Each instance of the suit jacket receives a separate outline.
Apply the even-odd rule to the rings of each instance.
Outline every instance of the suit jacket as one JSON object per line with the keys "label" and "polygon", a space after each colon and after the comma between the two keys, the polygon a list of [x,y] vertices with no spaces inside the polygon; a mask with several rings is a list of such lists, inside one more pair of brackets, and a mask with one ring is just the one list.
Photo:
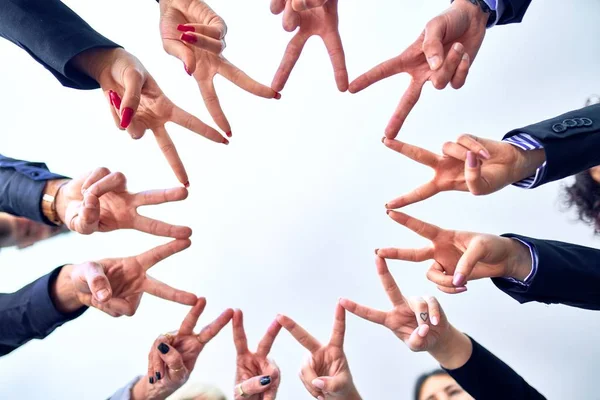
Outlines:
{"label": "suit jacket", "polygon": [[498,288],[521,303],[535,301],[550,304],[554,303],[592,310],[600,310],[600,250],[562,242],[535,239],[511,234],[502,235],[517,238],[532,245],[538,256],[538,267],[535,275],[527,287],[505,279],[493,278],[492,280]]}
{"label": "suit jacket", "polygon": [[6,157],[0,154],[0,211],[27,218],[35,221],[52,225],[43,215],[41,208],[41,202],[46,181],[57,179],[65,179],[66,177],[52,173],[48,169],[45,163],[30,162],[18,160]]}
{"label": "suit jacket", "polygon": [[50,289],[62,267],[59,267],[50,273],[29,284],[16,292],[8,294],[0,294],[0,356],[6,355],[32,339],[42,339],[49,335],[58,327],[82,315],[88,308],[84,307],[70,314],[62,314],[56,308],[51,298]]}
{"label": "suit jacket", "polygon": [[457,382],[466,391],[473,397],[478,400],[518,400],[545,399],[545,397],[532,387],[518,374],[506,364],[470,337],[473,347],[473,351],[471,357],[464,366],[454,370],[446,370]]}
{"label": "suit jacket", "polygon": [[540,180],[534,187],[570,176],[600,164],[600,111],[600,103],[567,113],[554,118],[521,128],[513,130],[503,137],[507,138],[523,132],[528,134],[540,142],[544,146],[546,157],[546,165]]}
{"label": "suit jacket", "polygon": [[95,48],[113,48],[119,46],[96,32],[82,19],[68,7],[59,0],[5,0],[0,3],[0,35],[14,43],[26,51],[47,69],[65,86],[80,89],[94,89],[100,87],[96,81],[74,68],[71,61],[75,56],[87,50]]}
{"label": "suit jacket", "polygon": [[520,23],[522,20],[532,0],[497,0],[499,1],[503,1],[504,5],[504,10],[497,23],[497,25],[501,25],[515,23]]}

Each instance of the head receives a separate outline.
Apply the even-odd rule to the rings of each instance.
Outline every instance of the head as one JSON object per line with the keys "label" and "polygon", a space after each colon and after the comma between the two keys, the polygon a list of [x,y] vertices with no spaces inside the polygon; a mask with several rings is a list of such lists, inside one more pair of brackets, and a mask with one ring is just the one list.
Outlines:
{"label": "head", "polygon": [[217,388],[213,386],[210,386],[195,382],[190,384],[189,382],[177,390],[174,394],[167,399],[172,400],[227,400],[226,396]]}
{"label": "head", "polygon": [[565,203],[567,207],[576,207],[580,220],[588,224],[593,226],[596,234],[600,234],[600,166],[596,166],[588,170],[575,175],[575,182],[570,186],[565,187]]}
{"label": "head", "polygon": [[40,241],[66,231],[61,227],[52,227],[23,218],[4,213],[0,213],[0,247],[8,247],[17,246],[19,249],[28,247]]}
{"label": "head", "polygon": [[467,392],[463,390],[453,378],[446,372],[440,369],[419,376],[415,386],[415,391],[414,400],[475,400]]}

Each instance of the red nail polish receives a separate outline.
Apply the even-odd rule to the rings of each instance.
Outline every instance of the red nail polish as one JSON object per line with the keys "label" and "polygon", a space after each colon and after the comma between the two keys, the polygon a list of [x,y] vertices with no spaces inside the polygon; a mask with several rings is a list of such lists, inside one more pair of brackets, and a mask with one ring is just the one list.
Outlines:
{"label": "red nail polish", "polygon": [[110,92],[109,90],[109,97],[111,101],[112,104],[118,109],[120,109],[121,104],[121,100],[118,94],[115,92],[111,90]]}
{"label": "red nail polish", "polygon": [[184,64],[184,68],[187,74],[191,76],[192,76],[192,74],[188,68],[187,65]]}
{"label": "red nail polish", "polygon": [[223,138],[222,143],[226,145],[230,144],[229,143],[229,140],[225,138]]}
{"label": "red nail polish", "polygon": [[133,115],[133,109],[126,107],[123,111],[121,117],[121,126],[122,128],[126,128],[130,125]]}
{"label": "red nail polish", "polygon": [[274,98],[278,100],[281,99],[281,94],[278,92],[276,92]]}
{"label": "red nail polish", "polygon": [[386,214],[388,214],[389,215],[391,211],[392,210],[386,210]]}
{"label": "red nail polish", "polygon": [[180,24],[177,26],[177,30],[183,32],[195,32],[195,28],[193,27]]}
{"label": "red nail polish", "polygon": [[189,43],[195,43],[197,42],[197,38],[194,36],[187,33],[183,33],[181,36],[181,40],[182,40]]}
{"label": "red nail polish", "polygon": [[189,188],[190,186],[190,184],[188,180],[184,185],[185,188]]}
{"label": "red nail polish", "polygon": [[226,135],[230,138],[232,137],[232,133],[233,132],[229,131],[225,133],[227,134]]}

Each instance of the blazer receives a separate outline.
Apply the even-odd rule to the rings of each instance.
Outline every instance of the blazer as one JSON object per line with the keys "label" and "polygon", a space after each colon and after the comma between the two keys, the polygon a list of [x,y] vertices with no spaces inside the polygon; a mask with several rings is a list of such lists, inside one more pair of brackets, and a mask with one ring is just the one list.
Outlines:
{"label": "blazer", "polygon": [[67,178],[50,172],[44,163],[31,162],[13,159],[0,154],[0,211],[27,218],[34,221],[54,225],[44,217],[41,208],[41,201],[47,180],[62,179]]}
{"label": "blazer", "polygon": [[498,2],[502,1],[504,4],[504,10],[497,23],[497,25],[502,25],[521,22],[532,0],[498,0]]}
{"label": "blazer", "polygon": [[600,250],[572,244],[555,241],[535,239],[512,234],[507,234],[503,236],[516,238],[528,243],[533,247],[538,256],[538,268],[529,285],[525,286],[509,280],[500,278],[492,278],[493,283],[501,290],[519,302],[524,303],[535,301],[550,304],[562,304],[585,309],[600,310]]}
{"label": "blazer", "polygon": [[538,400],[546,398],[532,387],[518,374],[506,364],[470,337],[473,347],[472,355],[465,365],[457,369],[451,370],[446,370],[450,376],[456,380],[459,385],[473,397],[478,400],[529,400],[533,399]]}
{"label": "blazer", "polygon": [[84,307],[70,314],[63,314],[56,309],[51,297],[50,290],[62,267],[59,267],[49,274],[42,277],[13,293],[0,293],[0,356],[6,355],[32,339],[42,339],[49,335],[58,327],[82,315],[89,307]]}
{"label": "blazer", "polygon": [[65,86],[78,89],[94,89],[100,87],[96,81],[73,67],[71,61],[76,56],[84,51],[95,48],[114,48],[119,46],[98,33],[73,11],[59,0],[5,0],[0,3],[0,35],[23,49],[47,69]]}
{"label": "blazer", "polygon": [[566,113],[554,118],[511,131],[504,136],[505,139],[521,133],[529,134],[544,146],[546,157],[546,163],[540,180],[531,188],[570,176],[600,164],[600,117],[600,103],[591,106]]}

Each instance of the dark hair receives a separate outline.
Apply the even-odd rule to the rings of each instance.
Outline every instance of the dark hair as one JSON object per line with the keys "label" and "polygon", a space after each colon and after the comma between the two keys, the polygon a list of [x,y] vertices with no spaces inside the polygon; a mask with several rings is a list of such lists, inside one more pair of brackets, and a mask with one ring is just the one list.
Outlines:
{"label": "dark hair", "polygon": [[445,371],[441,369],[437,369],[432,371],[431,372],[425,373],[418,377],[416,382],[415,385],[414,394],[414,398],[415,400],[419,400],[420,393],[422,388],[424,384],[427,380],[428,379],[434,376],[444,375],[448,375],[449,374]]}
{"label": "dark hair", "polygon": [[565,187],[565,197],[564,202],[567,207],[576,207],[580,220],[594,227],[595,234],[600,234],[600,184],[594,180],[589,170],[578,173],[575,177],[575,183],[570,186]]}

